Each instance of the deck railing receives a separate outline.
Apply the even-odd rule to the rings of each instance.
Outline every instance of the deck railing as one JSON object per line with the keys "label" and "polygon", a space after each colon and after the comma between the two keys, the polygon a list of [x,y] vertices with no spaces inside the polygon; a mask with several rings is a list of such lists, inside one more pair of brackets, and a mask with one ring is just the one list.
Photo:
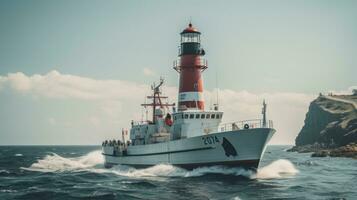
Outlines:
{"label": "deck railing", "polygon": [[220,132],[236,130],[244,129],[263,128],[273,128],[273,121],[271,120],[266,121],[265,125],[264,122],[262,119],[251,119],[253,120],[248,120],[232,122],[228,123],[220,124],[218,127],[218,131]]}
{"label": "deck railing", "polygon": [[[208,134],[208,133],[221,132],[237,130],[245,129],[264,128],[273,128],[273,122],[272,120],[268,120],[264,123],[265,122],[261,119],[253,119],[249,120],[239,121],[225,123],[218,125],[211,125],[213,126],[208,125],[201,127],[203,128],[191,129],[188,130],[192,131],[202,131]],[[146,121],[143,121],[139,122],[135,122],[132,124],[137,125],[141,125],[148,124],[148,122]]]}
{"label": "deck railing", "polygon": [[247,129],[266,128],[273,128],[273,122],[270,120],[266,121],[265,125],[262,119],[251,119],[253,120],[248,120],[240,121],[225,123],[218,125],[207,125],[200,128],[188,129],[191,132],[195,132],[197,131],[202,132],[206,134],[221,132]]}

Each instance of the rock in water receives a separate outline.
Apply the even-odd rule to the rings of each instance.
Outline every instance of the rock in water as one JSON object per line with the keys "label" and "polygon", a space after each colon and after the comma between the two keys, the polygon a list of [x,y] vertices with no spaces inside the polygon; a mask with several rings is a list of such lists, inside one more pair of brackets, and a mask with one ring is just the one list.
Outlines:
{"label": "rock in water", "polygon": [[329,156],[330,152],[331,151],[325,150],[320,150],[316,152],[315,152],[310,156],[313,157],[325,157]]}
{"label": "rock in water", "polygon": [[329,152],[329,155],[332,157],[347,157],[356,158],[357,160],[357,144],[355,143],[351,143],[347,145],[337,148],[334,149]]}

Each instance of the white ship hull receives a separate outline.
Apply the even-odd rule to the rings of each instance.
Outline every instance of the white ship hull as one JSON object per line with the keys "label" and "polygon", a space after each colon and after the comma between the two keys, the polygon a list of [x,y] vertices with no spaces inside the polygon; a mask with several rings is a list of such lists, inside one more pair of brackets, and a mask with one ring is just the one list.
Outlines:
{"label": "white ship hull", "polygon": [[274,133],[276,129],[268,128],[256,128],[252,129],[243,129],[239,130],[213,133],[211,134],[170,141],[161,143],[143,145],[129,146],[125,155],[115,155],[117,154],[112,146],[103,146],[103,154],[105,158],[105,166],[110,167],[114,165],[130,165],[136,167],[146,167],[162,163],[170,164],[184,168],[191,169],[203,166],[222,165],[232,167],[240,167],[252,169],[257,169],[268,142]]}

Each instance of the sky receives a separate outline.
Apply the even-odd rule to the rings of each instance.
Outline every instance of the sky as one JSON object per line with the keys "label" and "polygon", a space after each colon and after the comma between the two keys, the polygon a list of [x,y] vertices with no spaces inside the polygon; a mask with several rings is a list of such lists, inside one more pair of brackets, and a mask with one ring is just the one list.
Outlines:
{"label": "sky", "polygon": [[268,106],[268,117],[273,120],[277,132],[269,144],[292,144],[303,125],[309,103],[321,92],[347,93],[357,86],[357,1],[282,1],[110,1],[79,0],[75,1],[33,0],[24,1],[12,0],[0,0],[0,145],[91,144],[100,144],[103,139],[118,138],[122,128],[129,128],[131,119],[141,120],[142,110],[139,105],[150,92],[150,84],[161,76],[165,78],[164,92],[170,96],[170,101],[177,101],[178,74],[172,68],[173,61],[177,59],[180,33],[190,21],[202,32],[201,40],[209,67],[204,73],[206,108],[214,103],[216,88],[219,88],[219,101],[221,110],[225,112],[223,121],[228,122],[260,117],[262,100],[266,99]]}

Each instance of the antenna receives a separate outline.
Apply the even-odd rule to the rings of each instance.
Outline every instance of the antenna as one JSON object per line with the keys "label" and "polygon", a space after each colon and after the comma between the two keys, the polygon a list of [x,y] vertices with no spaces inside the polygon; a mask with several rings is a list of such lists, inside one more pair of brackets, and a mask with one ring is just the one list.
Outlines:
{"label": "antenna", "polygon": [[[145,121],[148,121],[148,111],[147,106],[144,106],[145,110]],[[147,98],[144,99],[145,104],[147,104]],[[147,96],[146,94],[145,96]]]}
{"label": "antenna", "polygon": [[215,76],[216,80],[216,104],[214,104],[214,110],[218,110],[219,106],[219,96],[218,81],[218,77],[217,68],[216,71],[216,75],[215,73],[216,77]]}
{"label": "antenna", "polygon": [[262,116],[263,114],[263,122],[262,123],[263,127],[266,127],[266,110],[267,104],[265,102],[265,98],[263,101]]}
{"label": "antenna", "polygon": [[145,121],[144,120],[144,107],[141,107],[141,122]]}
{"label": "antenna", "polygon": [[216,102],[218,106],[219,102],[219,98],[218,83],[218,74],[216,69]]}

